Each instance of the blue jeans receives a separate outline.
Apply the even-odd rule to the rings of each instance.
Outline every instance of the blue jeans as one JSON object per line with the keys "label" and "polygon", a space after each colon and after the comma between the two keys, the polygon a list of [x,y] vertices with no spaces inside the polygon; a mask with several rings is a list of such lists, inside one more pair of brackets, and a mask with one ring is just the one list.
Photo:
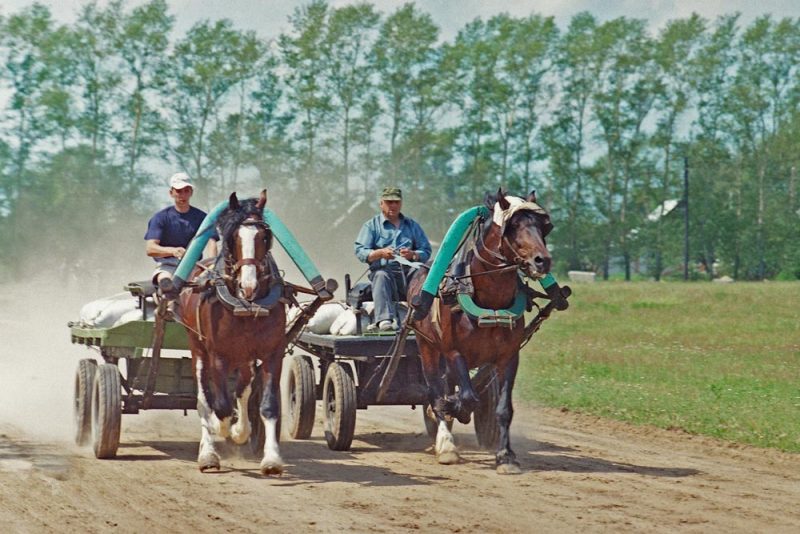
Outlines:
{"label": "blue jeans", "polygon": [[392,320],[398,317],[396,307],[397,301],[405,300],[408,282],[411,273],[410,269],[404,267],[396,262],[388,262],[387,265],[379,267],[369,273],[369,278],[372,284],[372,293],[374,304],[374,316],[376,324],[384,320]]}

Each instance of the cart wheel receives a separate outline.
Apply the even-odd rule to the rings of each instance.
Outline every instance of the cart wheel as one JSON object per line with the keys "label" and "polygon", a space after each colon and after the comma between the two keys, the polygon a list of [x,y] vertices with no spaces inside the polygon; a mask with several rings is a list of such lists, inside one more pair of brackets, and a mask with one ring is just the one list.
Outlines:
{"label": "cart wheel", "polygon": [[310,437],[314,423],[316,403],[315,373],[311,363],[305,358],[299,355],[292,355],[287,362],[287,371],[284,377],[285,382],[282,386],[282,406],[284,421],[289,436],[295,439],[306,439]]}
{"label": "cart wheel", "polygon": [[478,406],[474,412],[474,423],[477,440],[480,447],[486,450],[494,450],[497,446],[499,438],[500,428],[497,421],[496,410],[499,397],[499,382],[497,376],[496,370],[492,370],[488,383],[480,394],[480,398]]}
{"label": "cart wheel", "polygon": [[250,449],[254,456],[261,457],[264,451],[265,435],[265,428],[260,413],[260,404],[263,393],[262,379],[260,369],[256,367],[255,376],[251,385],[251,395],[248,401],[248,416],[251,426],[251,434],[249,440]]}
{"label": "cart wheel", "polygon": [[328,368],[325,378],[323,389],[323,403],[325,415],[325,437],[330,450],[349,450],[353,438],[355,425],[357,401],[355,388],[353,380],[349,373],[339,363],[331,363]]}
{"label": "cart wheel", "polygon": [[97,368],[97,362],[92,359],[81,359],[76,372],[75,380],[74,401],[75,441],[77,445],[83,446],[88,444],[91,433],[91,415],[93,384]]}
{"label": "cart wheel", "polygon": [[121,385],[119,371],[115,364],[100,364],[97,369],[93,384],[92,407],[92,434],[95,456],[100,459],[113,458],[116,454],[119,444],[121,420]]}
{"label": "cart wheel", "polygon": [[[425,403],[422,407],[422,414],[426,430],[428,436],[434,439],[436,438],[438,431],[438,426],[437,422],[428,415],[429,403]],[[446,422],[448,430],[452,431],[453,424],[453,420],[451,420]]]}

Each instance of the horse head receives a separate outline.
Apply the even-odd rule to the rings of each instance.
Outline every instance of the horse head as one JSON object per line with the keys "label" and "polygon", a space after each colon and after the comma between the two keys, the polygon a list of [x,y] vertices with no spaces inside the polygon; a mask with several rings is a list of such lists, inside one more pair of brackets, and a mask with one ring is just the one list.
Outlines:
{"label": "horse head", "polygon": [[517,265],[524,273],[532,278],[540,278],[549,273],[551,265],[551,256],[547,248],[545,238],[553,227],[547,212],[536,203],[535,190],[525,198],[510,196],[501,187],[495,195],[487,194],[485,201],[486,205],[492,213],[492,226],[499,228],[500,241],[498,253],[493,254],[500,260],[509,265]]}
{"label": "horse head", "polygon": [[262,190],[260,197],[239,201],[235,192],[230,195],[228,207],[218,217],[218,232],[223,243],[221,253],[225,260],[225,275],[232,285],[231,290],[240,298],[251,301],[257,298],[267,289],[270,272],[268,253],[272,245],[272,232],[263,219],[263,212],[267,199],[266,190]]}

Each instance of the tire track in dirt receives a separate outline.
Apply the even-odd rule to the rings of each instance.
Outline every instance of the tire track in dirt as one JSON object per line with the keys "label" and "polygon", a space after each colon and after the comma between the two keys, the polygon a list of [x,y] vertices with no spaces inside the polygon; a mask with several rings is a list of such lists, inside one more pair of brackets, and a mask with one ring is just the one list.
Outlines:
{"label": "tire track in dirt", "polygon": [[68,295],[48,308],[45,322],[39,309],[22,306],[28,288],[18,287],[0,293],[0,377],[0,526],[3,532],[262,532],[266,530],[340,532],[412,532],[416,531],[471,532],[600,532],[800,532],[800,456],[727,443],[710,439],[517,403],[511,441],[524,470],[520,476],[504,477],[495,474],[492,455],[478,449],[471,427],[454,426],[464,462],[454,466],[437,465],[424,429],[421,411],[400,407],[375,407],[359,412],[352,451],[329,451],[318,419],[310,441],[283,441],[281,451],[288,465],[284,477],[265,479],[258,472],[258,459],[228,447],[220,473],[200,474],[195,465],[200,424],[195,413],[153,412],[123,417],[119,458],[98,462],[89,451],[69,444],[73,375],[78,359],[90,356],[84,348],[68,345],[66,324],[88,295]]}
{"label": "tire track in dirt", "polygon": [[282,442],[288,472],[280,478],[263,479],[258,473],[258,459],[227,445],[221,472],[202,475],[195,466],[199,425],[195,414],[151,413],[123,417],[122,443],[116,460],[98,461],[87,451],[60,443],[31,439],[17,428],[3,426],[0,441],[0,508],[10,531],[161,532],[179,530],[191,531],[262,532],[267,528],[302,531],[399,532],[420,530],[514,532],[596,531],[719,532],[742,531],[783,532],[800,530],[800,460],[799,456],[723,443],[714,440],[524,405],[518,407],[512,437],[524,474],[508,478],[496,475],[491,454],[478,450],[471,428],[455,425],[456,436],[465,461],[453,467],[436,464],[419,412],[400,407],[359,410],[353,450],[341,453],[328,450],[321,435],[321,421],[317,421],[311,440]]}

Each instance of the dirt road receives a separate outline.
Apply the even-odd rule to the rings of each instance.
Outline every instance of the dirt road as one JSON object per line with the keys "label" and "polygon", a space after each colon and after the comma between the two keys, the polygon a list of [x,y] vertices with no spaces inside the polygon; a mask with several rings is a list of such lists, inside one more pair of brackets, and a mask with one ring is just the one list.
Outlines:
{"label": "dirt road", "polygon": [[220,473],[200,474],[195,465],[199,428],[195,413],[155,412],[123,417],[123,435],[117,460],[94,460],[91,451],[52,441],[27,439],[21,430],[0,424],[0,504],[5,532],[263,532],[267,531],[378,532],[429,531],[460,532],[573,532],[577,531],[800,532],[800,456],[724,444],[673,432],[637,428],[569,413],[519,406],[514,427],[515,444],[524,472],[519,477],[495,475],[492,455],[478,450],[470,428],[456,425],[457,438],[463,449],[465,463],[453,466],[436,465],[419,413],[406,408],[374,408],[360,413],[353,450],[342,454],[328,450],[322,437],[320,420],[310,441],[283,441],[282,450],[288,471],[280,478],[261,478],[257,459],[229,448]]}
{"label": "dirt road", "polygon": [[30,299],[31,291],[42,291],[41,286],[3,287],[0,296],[0,526],[2,532],[350,532],[436,531],[441,532],[800,532],[800,456],[736,446],[674,432],[638,428],[594,418],[518,404],[511,436],[524,474],[502,477],[494,472],[492,455],[478,450],[471,427],[454,426],[465,462],[454,466],[436,465],[420,412],[401,407],[359,410],[353,451],[343,453],[327,449],[319,420],[310,441],[284,441],[281,450],[288,467],[282,478],[261,478],[257,458],[229,449],[219,473],[201,474],[195,464],[200,425],[196,413],[154,412],[123,416],[121,443],[117,459],[101,461],[71,444],[73,375],[78,359],[90,356],[85,348],[69,344],[66,323],[88,299],[86,291],[67,293],[59,289],[59,298]]}

